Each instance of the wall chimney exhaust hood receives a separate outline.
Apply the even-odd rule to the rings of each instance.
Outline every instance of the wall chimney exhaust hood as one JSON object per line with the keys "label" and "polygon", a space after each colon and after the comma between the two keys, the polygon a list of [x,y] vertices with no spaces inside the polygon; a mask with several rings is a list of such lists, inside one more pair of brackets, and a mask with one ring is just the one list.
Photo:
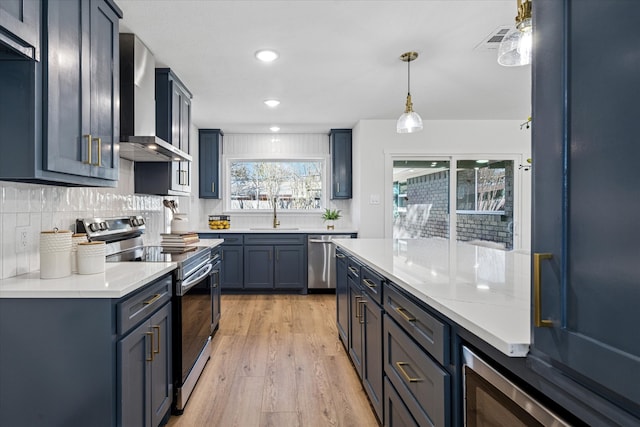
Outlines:
{"label": "wall chimney exhaust hood", "polygon": [[191,161],[193,157],[155,135],[155,60],[149,49],[133,34],[121,33],[120,38],[120,130],[120,157],[137,162],[158,162]]}

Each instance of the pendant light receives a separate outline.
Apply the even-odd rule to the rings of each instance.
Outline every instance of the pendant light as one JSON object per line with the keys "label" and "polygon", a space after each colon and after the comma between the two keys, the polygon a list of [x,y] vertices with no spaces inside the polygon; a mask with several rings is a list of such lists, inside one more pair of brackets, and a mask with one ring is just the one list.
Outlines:
{"label": "pendant light", "polygon": [[532,55],[532,5],[531,0],[517,0],[517,5],[518,13],[515,19],[515,27],[510,30],[501,41],[498,52],[498,63],[503,66],[521,66],[530,64]]}
{"label": "pendant light", "polygon": [[399,57],[403,62],[407,62],[408,70],[408,90],[405,111],[400,117],[397,122],[397,133],[411,133],[420,131],[423,129],[422,120],[419,114],[414,111],[411,99],[410,90],[410,62],[415,60],[418,56],[418,53],[414,52],[406,52]]}

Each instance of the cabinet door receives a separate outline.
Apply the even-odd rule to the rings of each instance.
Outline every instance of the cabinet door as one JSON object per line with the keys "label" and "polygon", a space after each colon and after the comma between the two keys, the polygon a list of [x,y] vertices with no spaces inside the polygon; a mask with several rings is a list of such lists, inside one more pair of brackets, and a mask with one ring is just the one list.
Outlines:
{"label": "cabinet door", "polygon": [[150,330],[153,334],[153,356],[151,364],[150,404],[149,408],[151,416],[151,426],[158,426],[168,411],[171,405],[173,397],[172,366],[172,360],[171,353],[172,349],[171,332],[171,303],[168,303],[161,309],[152,316],[149,322]]}
{"label": "cabinet door", "polygon": [[352,196],[352,131],[349,129],[332,129],[330,134],[332,169],[332,180],[331,199],[350,199]]}
{"label": "cabinet door", "polygon": [[216,199],[220,198],[219,183],[219,169],[220,153],[222,133],[219,129],[199,129],[199,198],[205,198]]}
{"label": "cabinet door", "polygon": [[301,289],[305,288],[306,281],[305,279],[306,267],[304,246],[283,245],[274,247],[275,256],[274,273],[274,287],[280,289]]}
{"label": "cabinet door", "polygon": [[120,91],[119,76],[119,28],[118,17],[104,0],[92,0],[91,5],[91,36],[90,91],[85,88],[84,96],[90,92],[90,132],[92,136],[92,164],[91,175],[98,178],[113,180],[118,180],[119,154],[117,149],[120,135],[119,126],[119,95]]}
{"label": "cabinet door", "polygon": [[272,289],[274,284],[273,274],[274,258],[274,251],[273,246],[264,246],[252,245],[250,246],[244,246],[244,287],[247,289]]}
{"label": "cabinet door", "polygon": [[349,295],[347,279],[347,264],[345,254],[338,251],[336,253],[336,282],[337,326],[340,337],[345,346],[348,346],[349,305]]}
{"label": "cabinet door", "polygon": [[221,264],[222,262],[220,282],[221,280],[221,288],[225,290],[238,289],[243,289],[243,280],[244,256],[243,246],[221,246]]}
{"label": "cabinet door", "polygon": [[149,391],[151,387],[151,373],[149,364],[152,356],[152,347],[151,332],[149,322],[145,322],[136,328],[118,343],[119,376],[120,392],[120,425],[127,426],[151,426],[150,414],[151,396]]}
{"label": "cabinet door", "polygon": [[383,372],[384,368],[383,359],[382,339],[383,317],[383,310],[376,302],[365,296],[361,305],[361,314],[364,322],[363,327],[363,353],[362,376],[363,385],[366,392],[379,420],[383,420]]}
{"label": "cabinet door", "polygon": [[39,48],[40,44],[40,14],[41,0],[2,0],[0,3],[0,26],[15,37],[23,41],[24,43],[16,41],[15,39],[6,36],[0,30],[0,41],[6,43],[30,58],[40,60]]}
{"label": "cabinet door", "polygon": [[212,299],[212,314],[213,328],[217,330],[221,316],[221,294],[220,275],[220,271],[221,265],[219,262],[212,273],[213,279],[211,291]]}
{"label": "cabinet door", "polygon": [[348,283],[350,308],[351,314],[349,324],[349,354],[356,370],[360,378],[362,378],[363,341],[363,335],[361,310],[362,292],[358,285],[351,276],[348,276]]}
{"label": "cabinet door", "polygon": [[[637,106],[640,33],[635,29],[640,13],[626,1],[583,0],[578,7],[571,7],[568,0],[538,0],[533,8],[537,44],[545,48],[535,50],[533,69],[533,222],[532,245],[534,254],[552,254],[539,260],[541,298],[539,306],[541,323],[533,329],[532,356],[548,360],[578,382],[600,390],[601,394],[640,414],[640,340],[635,339],[640,318],[637,303],[640,299],[639,229],[636,214],[640,207],[635,160],[640,156],[640,146],[637,142]],[[615,34],[616,43],[611,43],[603,34]]]}

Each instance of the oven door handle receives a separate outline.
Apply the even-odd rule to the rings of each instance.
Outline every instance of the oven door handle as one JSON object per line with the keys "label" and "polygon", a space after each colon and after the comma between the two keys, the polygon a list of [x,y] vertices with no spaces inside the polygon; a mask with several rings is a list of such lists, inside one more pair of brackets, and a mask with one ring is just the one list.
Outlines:
{"label": "oven door handle", "polygon": [[180,296],[184,295],[190,289],[200,283],[206,279],[213,268],[213,265],[210,263],[204,267],[199,270],[182,283],[180,290]]}

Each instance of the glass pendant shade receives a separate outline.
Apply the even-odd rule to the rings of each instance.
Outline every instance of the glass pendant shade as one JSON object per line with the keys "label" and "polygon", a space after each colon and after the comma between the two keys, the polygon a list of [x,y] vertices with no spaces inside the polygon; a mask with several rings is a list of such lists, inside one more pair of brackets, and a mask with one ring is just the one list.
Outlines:
{"label": "glass pendant shade", "polygon": [[407,97],[407,106],[405,112],[401,115],[397,121],[397,133],[411,133],[421,131],[423,128],[422,120],[419,114],[413,111],[412,107],[411,98],[409,94]]}
{"label": "glass pendant shade", "polygon": [[523,66],[531,63],[532,55],[532,34],[531,19],[529,18],[521,23],[520,28],[513,28],[508,32],[500,44],[498,52],[498,63],[503,66]]}

